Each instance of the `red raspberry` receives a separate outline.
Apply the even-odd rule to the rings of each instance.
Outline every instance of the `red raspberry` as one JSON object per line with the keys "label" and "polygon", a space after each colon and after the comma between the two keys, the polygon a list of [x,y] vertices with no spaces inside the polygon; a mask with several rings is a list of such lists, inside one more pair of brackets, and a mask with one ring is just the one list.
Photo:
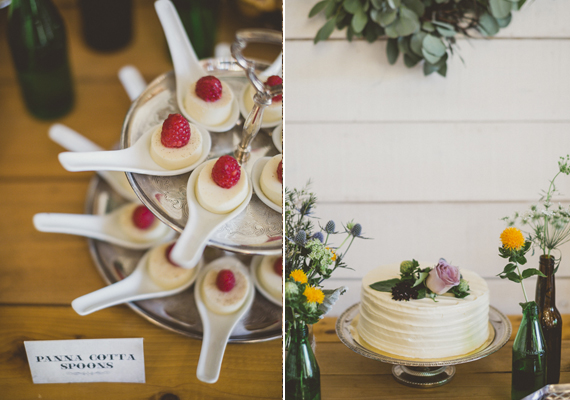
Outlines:
{"label": "red raspberry", "polygon": [[207,102],[214,102],[218,100],[222,97],[222,85],[219,79],[213,76],[206,76],[199,79],[196,84],[195,91],[196,95],[201,99]]}
{"label": "red raspberry", "polygon": [[181,267],[179,265],[174,262],[173,261],[171,258],[171,253],[174,246],[174,243],[173,243],[167,247],[165,251],[165,256],[169,263],[177,267]]}
{"label": "red raspberry", "polygon": [[179,148],[185,146],[189,142],[191,134],[188,121],[180,114],[170,114],[164,122],[162,126],[161,137],[161,143],[168,148]]}
{"label": "red raspberry", "polygon": [[[274,86],[282,84],[283,81],[281,77],[274,75],[268,78],[265,83],[269,86]],[[277,102],[282,101],[282,95],[278,95],[272,98],[272,102]]]}
{"label": "red raspberry", "polygon": [[149,209],[143,205],[138,205],[135,209],[133,213],[132,218],[134,225],[138,228],[144,230],[149,228],[153,224],[155,217]]}
{"label": "red raspberry", "polygon": [[224,155],[219,158],[214,165],[212,172],[212,178],[217,185],[223,188],[230,188],[236,185],[240,178],[241,174],[241,168],[236,159],[228,155]]}
{"label": "red raspberry", "polygon": [[235,284],[235,277],[234,273],[230,270],[224,269],[219,272],[216,279],[216,284],[219,290],[223,292],[228,292],[234,288]]}
{"label": "red raspberry", "polygon": [[283,262],[282,257],[279,257],[279,258],[275,260],[273,268],[276,274],[282,276],[283,267],[282,262]]}
{"label": "red raspberry", "polygon": [[283,172],[282,161],[280,161],[277,168],[277,175],[280,182],[283,183]]}

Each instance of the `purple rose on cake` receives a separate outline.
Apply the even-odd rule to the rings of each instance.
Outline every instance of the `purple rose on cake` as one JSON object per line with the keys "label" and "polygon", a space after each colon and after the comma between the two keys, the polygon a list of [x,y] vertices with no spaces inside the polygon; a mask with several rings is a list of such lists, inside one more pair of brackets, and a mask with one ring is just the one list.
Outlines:
{"label": "purple rose on cake", "polygon": [[426,286],[434,293],[439,295],[445,293],[453,287],[459,285],[461,278],[461,276],[458,268],[449,264],[445,259],[441,258],[436,266],[430,271],[426,281]]}

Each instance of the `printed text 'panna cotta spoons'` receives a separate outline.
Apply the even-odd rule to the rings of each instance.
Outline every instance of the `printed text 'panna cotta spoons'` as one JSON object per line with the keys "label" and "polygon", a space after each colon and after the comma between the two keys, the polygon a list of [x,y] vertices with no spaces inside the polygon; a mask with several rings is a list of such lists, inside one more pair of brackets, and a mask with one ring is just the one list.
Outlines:
{"label": "printed text 'panna cotta spoons'", "polygon": [[[251,307],[254,299],[254,289],[247,270],[240,261],[233,257],[223,257],[212,262],[199,272],[194,293],[196,305],[201,317],[203,328],[203,341],[197,368],[197,378],[201,381],[208,383],[214,383],[218,380],[221,366],[228,340],[237,323]],[[221,270],[232,271],[235,287],[220,295],[216,291],[215,285],[218,279],[212,281]],[[235,303],[229,302],[230,298],[234,299]],[[231,292],[236,291],[236,296]]]}
{"label": "printed text 'panna cotta spoons'", "polygon": [[[87,315],[96,311],[112,306],[129,302],[169,296],[176,294],[186,289],[195,281],[197,274],[203,263],[201,259],[197,266],[191,269],[183,269],[169,263],[167,253],[170,244],[166,243],[150,250],[141,258],[133,272],[124,279],[113,284],[75,299],[71,304],[73,309],[80,315]],[[166,277],[168,281],[164,282]]]}
{"label": "printed text 'panna cotta spoons'", "polygon": [[[94,152],[103,151],[105,150],[77,132],[66,126],[61,124],[54,124],[49,129],[48,134],[51,140],[68,150],[74,152]],[[97,171],[98,174],[118,193],[124,198],[133,201],[139,200],[131,187],[124,172],[112,171]]]}
{"label": "printed text 'panna cotta spoons'", "polygon": [[225,95],[218,100],[207,99],[205,101],[195,96],[191,89],[199,80],[207,75],[200,64],[196,54],[189,40],[175,7],[170,0],[157,0],[154,5],[167,40],[172,58],[176,80],[176,93],[178,106],[184,116],[193,123],[202,125],[211,132],[222,132],[230,130],[235,126],[240,114],[237,98],[229,86],[222,82]]}
{"label": "printed text 'panna cotta spoons'", "polygon": [[150,220],[151,224],[143,229],[139,229],[133,220],[133,216],[138,207],[145,207],[136,203],[130,203],[116,209],[110,213],[103,215],[73,214],[59,213],[39,213],[34,215],[33,220],[34,226],[38,231],[45,232],[69,234],[83,236],[103,241],[130,249],[147,249],[159,243],[171,240],[175,235],[174,231],[154,217],[150,211],[141,210],[146,221]]}
{"label": "printed text 'panna cotta spoons'", "polygon": [[65,169],[69,171],[120,171],[144,174],[158,176],[171,176],[183,174],[192,170],[200,164],[207,158],[211,148],[211,138],[209,132],[203,128],[190,124],[191,131],[199,131],[202,142],[201,154],[198,160],[185,167],[176,169],[168,169],[161,166],[155,161],[151,155],[151,140],[153,135],[157,130],[161,129],[161,125],[154,126],[146,132],[130,147],[121,150],[86,152],[68,152],[60,153],[58,157],[60,162]]}
{"label": "printed text 'panna cotta spoons'", "polygon": [[[213,168],[220,159],[231,158],[236,165],[237,163],[232,157],[223,156],[218,159],[210,160],[196,168],[190,176],[187,186],[187,200],[189,212],[188,221],[179,239],[172,250],[172,259],[181,266],[194,265],[201,256],[210,237],[223,225],[243,212],[250,202],[252,195],[252,187],[245,171],[241,169],[240,181],[236,187],[241,189],[238,197],[229,200],[224,206],[235,200],[237,204],[230,205],[231,210],[215,210],[222,213],[213,212],[205,208],[199,201],[197,188],[204,182],[211,186],[212,192],[219,192],[224,190],[214,186],[211,176]],[[209,193],[202,193],[202,198]]]}

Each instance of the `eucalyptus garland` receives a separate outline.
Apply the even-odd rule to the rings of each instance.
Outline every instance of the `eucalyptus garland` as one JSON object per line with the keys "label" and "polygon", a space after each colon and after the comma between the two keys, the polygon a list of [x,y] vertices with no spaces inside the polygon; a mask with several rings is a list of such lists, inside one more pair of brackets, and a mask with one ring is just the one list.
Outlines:
{"label": "eucalyptus garland", "polygon": [[394,64],[402,52],[405,65],[410,68],[423,61],[423,69],[425,76],[435,72],[443,76],[447,74],[447,59],[454,53],[456,38],[459,34],[469,37],[477,31],[486,37],[494,36],[502,28],[508,26],[512,18],[512,11],[520,9],[526,0],[322,0],[315,4],[309,14],[309,18],[323,12],[327,21],[315,36],[314,43],[328,39],[335,28],[341,30],[346,29],[346,35],[349,42],[354,38],[363,38],[371,43],[382,37],[387,37],[387,57],[390,64]]}

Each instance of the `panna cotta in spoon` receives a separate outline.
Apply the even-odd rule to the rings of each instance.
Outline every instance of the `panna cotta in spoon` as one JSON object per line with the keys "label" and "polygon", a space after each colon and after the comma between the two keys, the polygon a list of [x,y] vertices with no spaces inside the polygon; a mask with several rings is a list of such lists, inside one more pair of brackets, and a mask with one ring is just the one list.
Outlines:
{"label": "panna cotta in spoon", "polygon": [[141,204],[132,203],[125,206],[119,216],[119,225],[123,231],[129,238],[135,242],[147,242],[151,240],[156,240],[167,235],[170,231],[170,228],[157,219],[147,207]]}
{"label": "panna cotta in spoon", "polygon": [[279,206],[282,206],[282,183],[283,179],[282,176],[283,172],[282,163],[282,154],[278,154],[270,159],[263,168],[260,178],[260,187],[264,194],[274,203]]}
{"label": "panna cotta in spoon", "polygon": [[196,272],[196,267],[188,269],[180,267],[171,260],[170,255],[174,243],[165,243],[154,248],[149,252],[148,263],[148,272],[150,277],[156,284],[164,289],[169,290],[179,287],[183,285],[193,278]]}
{"label": "panna cotta in spoon", "polygon": [[232,105],[234,97],[233,93],[229,86],[214,76],[209,75],[201,78],[198,81],[191,85],[184,99],[184,106],[188,115],[204,125],[219,125],[225,122],[230,116],[232,112]]}
{"label": "panna cotta in spoon", "polygon": [[214,267],[206,273],[202,282],[201,293],[204,303],[209,310],[217,314],[230,314],[236,312],[245,302],[250,285],[249,278],[236,267],[233,265],[229,264],[227,265]]}
{"label": "panna cotta in spoon", "polygon": [[278,300],[282,299],[282,256],[264,256],[260,265],[257,269],[257,280],[262,287],[273,297]]}
{"label": "panna cotta in spoon", "polygon": [[236,159],[228,155],[225,155],[217,159],[207,161],[196,180],[195,189],[196,198],[201,206],[212,213],[221,214],[228,213],[240,206],[249,194],[249,188],[247,175],[239,164]]}
{"label": "panna cotta in spoon", "polygon": [[191,124],[180,114],[170,114],[161,126],[158,127],[152,135],[150,147],[150,154],[152,158],[157,164],[166,169],[172,170],[181,169],[193,164],[202,156],[202,137],[200,131],[195,125]]}
{"label": "panna cotta in spoon", "polygon": [[[270,123],[280,121],[282,118],[282,114],[283,104],[282,100],[283,96],[279,95],[272,98],[272,104],[266,107],[264,111],[262,119],[262,123]],[[256,89],[250,84],[248,88],[245,92],[243,101],[246,108],[250,113],[253,108],[254,104],[253,98],[256,93]],[[268,78],[265,83],[266,85],[271,86],[282,84],[283,81],[282,78],[276,75],[273,75]]]}

